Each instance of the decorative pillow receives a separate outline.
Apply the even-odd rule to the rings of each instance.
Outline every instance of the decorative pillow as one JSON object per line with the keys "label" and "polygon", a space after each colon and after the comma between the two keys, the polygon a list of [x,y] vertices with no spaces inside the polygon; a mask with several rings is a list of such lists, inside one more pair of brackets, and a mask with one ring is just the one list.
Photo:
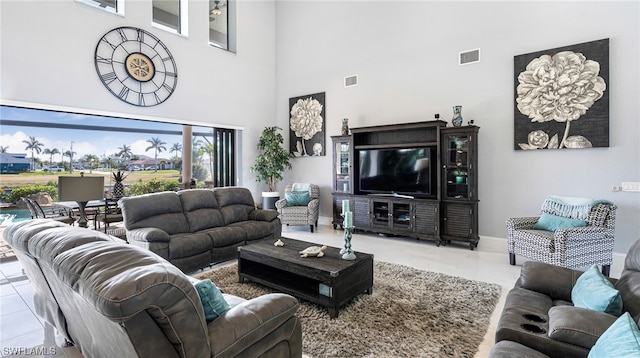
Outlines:
{"label": "decorative pillow", "polygon": [[310,200],[310,195],[308,191],[302,191],[300,192],[293,192],[285,193],[285,198],[287,202],[287,206],[306,206],[309,204]]}
{"label": "decorative pillow", "polygon": [[198,282],[194,285],[200,297],[201,302],[203,306],[205,315],[207,322],[211,322],[225,312],[230,309],[229,303],[227,303],[218,287],[209,279],[205,279]]}
{"label": "decorative pillow", "polygon": [[628,312],[626,312],[616,320],[598,339],[589,352],[588,358],[606,358],[610,357],[625,358],[640,357],[640,330]]}
{"label": "decorative pillow", "polygon": [[622,313],[622,299],[619,292],[605,276],[599,271],[597,266],[593,265],[578,278],[571,292],[571,298],[574,306],[590,309],[618,316]]}
{"label": "decorative pillow", "polygon": [[534,229],[538,230],[553,231],[560,229],[578,227],[583,227],[587,226],[587,220],[582,220],[567,218],[546,213],[542,213],[537,223],[534,225]]}

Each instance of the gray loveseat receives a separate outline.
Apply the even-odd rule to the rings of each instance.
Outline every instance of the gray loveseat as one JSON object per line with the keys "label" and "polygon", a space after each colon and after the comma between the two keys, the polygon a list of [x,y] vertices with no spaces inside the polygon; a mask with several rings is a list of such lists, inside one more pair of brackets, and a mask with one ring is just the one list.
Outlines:
{"label": "gray loveseat", "polygon": [[[571,292],[578,278],[583,272],[539,262],[529,261],[522,264],[521,275],[514,287],[508,294],[496,331],[496,345],[492,350],[491,357],[496,358],[519,356],[526,357],[586,357],[597,340],[609,326],[613,324],[617,317],[609,314],[573,306],[571,302]],[[623,306],[622,312],[628,312],[636,323],[640,325],[640,239],[630,249],[625,259],[624,269],[619,279],[609,278],[621,295]]]}
{"label": "gray loveseat", "polygon": [[281,235],[281,224],[276,211],[255,209],[253,198],[249,189],[237,187],[226,187],[213,189],[194,189],[175,192],[163,192],[123,198],[119,201],[123,216],[127,239],[130,244],[148,249],[164,258],[185,272],[193,271],[215,263],[225,261],[237,257],[237,248],[255,240],[271,239],[275,242]]}
{"label": "gray loveseat", "polygon": [[34,286],[34,305],[37,312],[45,321],[53,326],[86,357],[302,357],[301,323],[295,315],[299,305],[297,299],[285,294],[268,294],[249,300],[225,294],[224,298],[232,308],[208,324],[199,297],[189,278],[177,268],[156,254],[96,231],[66,225],[47,219],[35,219],[6,227],[3,236],[12,247]]}

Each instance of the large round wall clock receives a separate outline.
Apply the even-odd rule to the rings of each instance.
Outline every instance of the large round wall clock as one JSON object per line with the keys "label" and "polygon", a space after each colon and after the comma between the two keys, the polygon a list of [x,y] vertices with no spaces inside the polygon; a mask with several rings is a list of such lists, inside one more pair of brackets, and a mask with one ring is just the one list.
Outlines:
{"label": "large round wall clock", "polygon": [[98,42],[95,52],[95,67],[101,81],[111,93],[123,101],[136,106],[152,106],[160,104],[169,98],[176,88],[177,80],[177,68],[174,59],[166,46],[154,35],[144,30],[133,27],[120,27],[107,32]]}

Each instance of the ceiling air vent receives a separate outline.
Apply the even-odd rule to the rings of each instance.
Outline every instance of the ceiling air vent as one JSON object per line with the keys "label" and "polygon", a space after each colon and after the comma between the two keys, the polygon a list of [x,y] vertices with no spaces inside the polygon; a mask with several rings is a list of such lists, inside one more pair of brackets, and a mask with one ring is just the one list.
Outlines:
{"label": "ceiling air vent", "polygon": [[358,75],[356,74],[357,75],[353,75],[345,77],[344,78],[344,87],[346,88],[356,86],[358,85]]}
{"label": "ceiling air vent", "polygon": [[480,62],[480,49],[478,48],[479,49],[475,49],[462,52],[459,53],[459,65],[464,65],[476,63]]}

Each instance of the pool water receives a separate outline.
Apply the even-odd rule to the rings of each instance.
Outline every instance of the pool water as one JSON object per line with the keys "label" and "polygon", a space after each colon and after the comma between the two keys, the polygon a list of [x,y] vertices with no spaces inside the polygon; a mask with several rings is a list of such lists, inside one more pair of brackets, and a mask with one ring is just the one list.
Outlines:
{"label": "pool water", "polygon": [[29,210],[13,209],[8,210],[0,210],[0,227],[4,227],[16,222],[28,220],[31,218]]}

